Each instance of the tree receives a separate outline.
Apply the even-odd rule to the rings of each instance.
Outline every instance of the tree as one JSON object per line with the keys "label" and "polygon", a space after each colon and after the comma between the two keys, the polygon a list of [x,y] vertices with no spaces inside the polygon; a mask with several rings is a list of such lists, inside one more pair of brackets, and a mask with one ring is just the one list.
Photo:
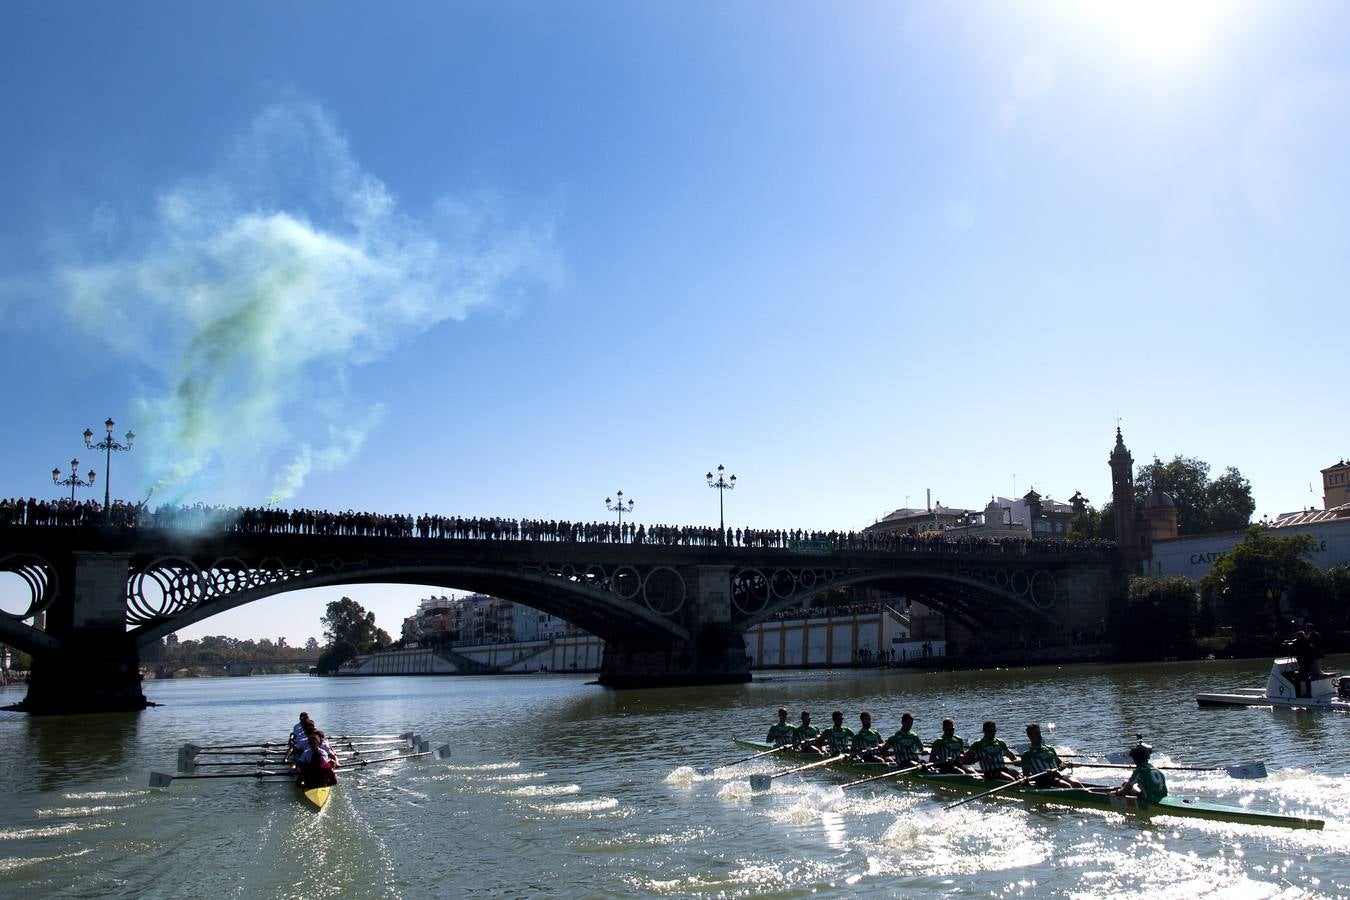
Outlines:
{"label": "tree", "polygon": [[365,652],[376,647],[385,647],[391,643],[389,635],[376,626],[374,613],[366,611],[358,602],[344,596],[340,600],[330,602],[326,608],[326,613],[321,619],[324,629],[324,635],[330,647],[344,642],[353,646],[357,652]]}
{"label": "tree", "polygon": [[334,672],[346,661],[357,655],[357,649],[351,643],[344,640],[339,640],[324,650],[317,661],[316,668],[319,674],[330,674]]}
{"label": "tree", "polygon": [[306,642],[304,646],[304,650],[309,653],[319,652],[320,646],[317,639],[311,636]]}
{"label": "tree", "polygon": [[1177,507],[1179,533],[1185,535],[1240,529],[1248,524],[1255,507],[1249,482],[1236,468],[1230,467],[1217,480],[1209,480],[1210,465],[1202,460],[1177,456],[1165,464],[1155,458],[1153,462],[1138,469],[1134,484],[1136,506],[1142,508],[1155,486],[1169,495]]}
{"label": "tree", "polygon": [[1195,584],[1185,576],[1135,577],[1130,580],[1124,618],[1119,624],[1119,641],[1122,652],[1134,658],[1157,658],[1192,654],[1195,650],[1196,629],[1199,616],[1199,605]]}
{"label": "tree", "polygon": [[1248,527],[1246,537],[1229,552],[1216,561],[1200,584],[1202,596],[1229,620],[1235,630],[1235,644],[1242,649],[1253,650],[1278,636],[1281,597],[1292,599],[1300,592],[1306,593],[1323,575],[1308,558],[1314,542],[1308,534],[1274,538],[1258,525]]}
{"label": "tree", "polygon": [[1082,540],[1094,539],[1115,540],[1116,536],[1112,502],[1108,501],[1100,511],[1089,505],[1085,505],[1083,509],[1074,515],[1069,524],[1068,538]]}

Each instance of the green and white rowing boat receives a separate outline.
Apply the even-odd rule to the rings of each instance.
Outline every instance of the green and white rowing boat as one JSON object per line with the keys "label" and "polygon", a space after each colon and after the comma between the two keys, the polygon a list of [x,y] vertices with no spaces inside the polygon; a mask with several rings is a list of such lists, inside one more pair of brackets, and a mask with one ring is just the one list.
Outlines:
{"label": "green and white rowing boat", "polygon": [[[1040,788],[1027,785],[1000,792],[999,796],[1070,806],[1096,809],[1146,817],[1159,816],[1176,816],[1253,825],[1321,830],[1324,826],[1324,820],[1220,804],[1170,795],[1157,802],[1141,802],[1138,798],[1113,796],[1105,786],[1089,785],[1082,788]],[[920,770],[887,780],[916,783],[967,793],[984,792],[997,784],[977,775],[946,775]],[[859,778],[884,774],[896,770],[888,764],[845,760],[825,766]],[[773,745],[759,740],[736,739],[736,746],[752,751],[772,750]],[[822,759],[819,755],[785,750],[774,757],[806,762]]]}

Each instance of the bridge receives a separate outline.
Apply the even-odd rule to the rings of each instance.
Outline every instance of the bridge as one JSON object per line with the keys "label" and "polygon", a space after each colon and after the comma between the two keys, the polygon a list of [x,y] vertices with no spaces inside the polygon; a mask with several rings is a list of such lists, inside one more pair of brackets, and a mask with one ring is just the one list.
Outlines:
{"label": "bridge", "polygon": [[160,660],[153,662],[143,662],[141,668],[145,671],[154,670],[156,678],[169,677],[174,673],[186,670],[201,669],[222,671],[231,676],[248,676],[260,671],[272,670],[309,671],[318,664],[319,658],[314,656],[281,658],[271,657],[249,657],[233,659],[223,659],[213,654],[198,654],[187,656],[179,656],[171,660]]}
{"label": "bridge", "polygon": [[[742,632],[747,628],[833,588],[873,588],[921,601],[973,632],[994,633],[1008,643],[1031,638],[1044,647],[1068,645],[1075,633],[1100,631],[1110,597],[1122,595],[1126,576],[1114,546],[1056,541],[915,539],[851,533],[801,541],[783,539],[721,542],[697,530],[694,538],[644,532],[591,532],[556,540],[506,528],[507,537],[462,537],[462,530],[402,529],[330,534],[250,528],[0,524],[0,571],[18,574],[32,594],[26,610],[0,615],[0,641],[29,653],[34,659],[29,691],[20,707],[38,714],[140,709],[146,705],[138,675],[139,649],[193,623],[267,597],[313,587],[386,583],[435,585],[497,596],[557,615],[605,640],[600,682],[615,687],[742,682],[750,679]],[[45,629],[33,627],[38,614],[45,616]]]}

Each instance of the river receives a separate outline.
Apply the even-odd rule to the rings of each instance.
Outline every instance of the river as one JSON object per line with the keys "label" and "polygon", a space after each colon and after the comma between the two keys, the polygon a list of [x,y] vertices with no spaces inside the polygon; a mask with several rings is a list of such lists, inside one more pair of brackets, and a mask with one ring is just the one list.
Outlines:
{"label": "river", "polygon": [[[1264,684],[1267,662],[1221,661],[935,673],[786,673],[761,675],[749,686],[613,692],[574,676],[320,678],[278,676],[146,682],[146,695],[162,706],[134,715],[38,718],[0,712],[0,897],[535,897],[896,895],[1065,896],[1350,896],[1350,715],[1249,709],[1198,710],[1193,693]],[[840,788],[841,776],[817,771],[778,779],[769,793],[751,793],[747,776],[783,767],[758,760],[699,778],[690,766],[737,759],[732,736],[763,737],[778,705],[811,709],[820,724],[836,706],[855,728],[858,711],[869,707],[886,735],[909,709],[926,739],[949,714],[969,740],[990,715],[1012,745],[1027,721],[1039,720],[1062,753],[1123,750],[1139,731],[1157,748],[1154,762],[1189,765],[1264,760],[1272,771],[1265,780],[1234,780],[1222,774],[1169,772],[1172,793],[1326,818],[1326,831],[1298,831],[1180,819],[1153,820],[995,799],[941,811],[950,797],[919,786]],[[174,772],[178,745],[282,739],[302,708],[330,732],[418,732],[431,742],[452,744],[452,759],[407,761],[347,774],[323,813],[311,812],[285,783],[223,780],[176,781],[167,789],[147,788],[150,770]],[[0,689],[0,704],[21,698],[20,686]]]}

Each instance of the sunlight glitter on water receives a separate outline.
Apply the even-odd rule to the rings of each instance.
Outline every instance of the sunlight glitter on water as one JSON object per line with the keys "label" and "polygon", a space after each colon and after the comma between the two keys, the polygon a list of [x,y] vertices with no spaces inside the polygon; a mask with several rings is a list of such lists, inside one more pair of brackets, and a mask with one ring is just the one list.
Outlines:
{"label": "sunlight glitter on water", "polygon": [[555,803],[532,805],[532,809],[540,812],[566,814],[579,814],[598,813],[616,810],[619,806],[619,801],[614,798],[603,797],[591,800],[566,801]]}
{"label": "sunlight glitter on water", "polygon": [[70,818],[91,817],[134,808],[136,804],[52,808],[48,809],[39,809],[34,812],[40,818]]}
{"label": "sunlight glitter on water", "polygon": [[83,822],[49,826],[0,830],[0,840],[16,840],[30,838],[40,838],[61,836],[111,827],[111,823],[97,822]]}
{"label": "sunlight glitter on water", "polygon": [[564,785],[534,785],[509,789],[501,792],[503,796],[512,797],[537,797],[560,796],[579,793],[581,789],[578,784],[566,784]]}
{"label": "sunlight glitter on water", "polygon": [[0,873],[9,873],[26,867],[74,859],[87,855],[92,850],[86,849],[43,857],[26,857],[0,858]]}
{"label": "sunlight glitter on water", "polygon": [[146,796],[151,792],[145,789],[140,790],[120,791],[98,791],[79,793],[68,793],[61,795],[64,800],[88,800],[121,799]]}

